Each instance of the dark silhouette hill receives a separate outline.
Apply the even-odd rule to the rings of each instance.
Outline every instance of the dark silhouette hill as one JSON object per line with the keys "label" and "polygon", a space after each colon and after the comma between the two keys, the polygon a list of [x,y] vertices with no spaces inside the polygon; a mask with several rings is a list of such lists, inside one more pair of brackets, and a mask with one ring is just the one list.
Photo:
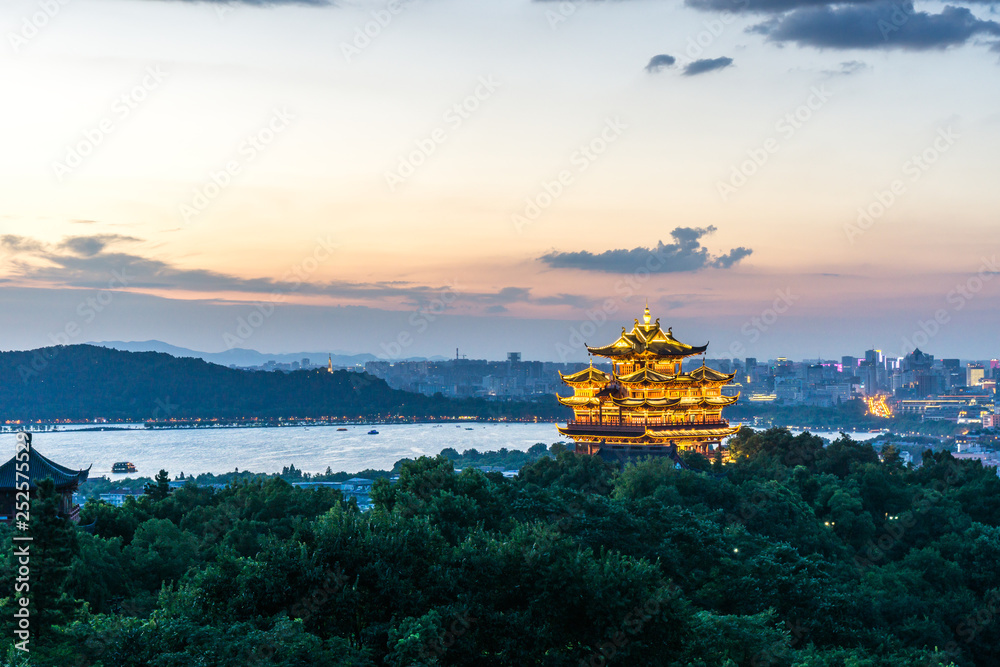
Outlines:
{"label": "dark silhouette hill", "polygon": [[384,381],[364,373],[317,370],[286,373],[237,370],[192,358],[179,358],[157,352],[129,352],[89,345],[72,345],[25,351],[0,352],[0,420],[117,419],[134,421],[199,418],[247,419],[258,418],[322,418],[451,417],[465,415],[481,417],[531,417],[552,418],[563,415],[555,401],[543,404],[525,402],[500,404],[478,399],[450,399],[439,395],[431,396],[391,389]]}

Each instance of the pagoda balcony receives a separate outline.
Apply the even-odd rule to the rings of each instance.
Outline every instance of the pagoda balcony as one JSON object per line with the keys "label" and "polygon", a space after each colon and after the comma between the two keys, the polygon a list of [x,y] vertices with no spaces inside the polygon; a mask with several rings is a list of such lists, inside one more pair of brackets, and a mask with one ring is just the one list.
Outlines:
{"label": "pagoda balcony", "polygon": [[567,422],[567,429],[591,430],[595,429],[610,432],[629,432],[675,428],[701,429],[722,428],[729,426],[729,421],[721,419],[704,419],[688,421],[674,421],[654,419],[621,423],[618,419],[605,419],[600,421],[596,420],[576,419]]}

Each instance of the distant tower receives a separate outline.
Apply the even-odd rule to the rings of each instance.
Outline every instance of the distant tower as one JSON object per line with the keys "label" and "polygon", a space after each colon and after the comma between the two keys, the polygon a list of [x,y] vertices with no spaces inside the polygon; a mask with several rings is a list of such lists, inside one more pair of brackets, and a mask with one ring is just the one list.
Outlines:
{"label": "distant tower", "polygon": [[333,372],[332,359],[332,354],[329,356],[327,372],[332,374]]}

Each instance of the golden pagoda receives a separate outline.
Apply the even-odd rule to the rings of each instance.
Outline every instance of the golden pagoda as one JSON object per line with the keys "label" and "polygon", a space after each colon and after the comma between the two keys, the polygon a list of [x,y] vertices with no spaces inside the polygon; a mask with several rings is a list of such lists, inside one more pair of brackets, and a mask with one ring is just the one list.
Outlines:
{"label": "golden pagoda", "polygon": [[560,403],[573,408],[574,418],[558,431],[576,441],[576,452],[615,457],[642,455],[669,455],[676,458],[678,450],[692,450],[710,456],[715,448],[722,450],[721,440],[737,432],[722,416],[722,409],[737,402],[738,396],[722,396],[722,387],[734,380],[735,374],[725,374],[702,365],[689,373],[681,373],[682,359],[705,353],[707,346],[690,346],[675,339],[670,328],[661,330],[659,319],[652,323],[647,304],[641,325],[637,318],[631,333],[623,327],[620,339],[605,347],[587,347],[590,354],[610,359],[612,366],[611,376],[594,366],[573,374],[560,376],[564,383],[573,388],[574,394],[568,397],[557,396]]}

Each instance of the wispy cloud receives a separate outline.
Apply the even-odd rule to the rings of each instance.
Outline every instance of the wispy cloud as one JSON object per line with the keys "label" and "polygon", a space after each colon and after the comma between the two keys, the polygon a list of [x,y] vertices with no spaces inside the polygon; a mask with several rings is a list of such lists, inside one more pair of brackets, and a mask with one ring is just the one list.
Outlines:
{"label": "wispy cloud", "polygon": [[850,61],[841,62],[838,69],[830,70],[824,70],[823,73],[828,76],[847,76],[870,70],[872,69],[870,65],[861,61],[854,60]]}
{"label": "wispy cloud", "polygon": [[5,256],[11,271],[10,282],[38,287],[106,289],[111,277],[118,277],[114,288],[143,291],[202,293],[216,297],[221,294],[245,294],[249,300],[259,295],[297,294],[382,304],[388,300],[412,306],[428,303],[447,293],[452,295],[469,310],[496,313],[506,312],[508,306],[515,304],[562,305],[573,307],[590,307],[593,301],[586,296],[567,294],[535,297],[529,288],[517,286],[500,287],[495,291],[467,291],[453,285],[425,285],[404,281],[365,282],[306,280],[299,279],[291,272],[281,278],[247,278],[204,269],[187,269],[142,253],[144,241],[135,237],[112,234],[67,237],[55,243],[46,243],[29,237],[13,235],[0,236],[0,256]]}

